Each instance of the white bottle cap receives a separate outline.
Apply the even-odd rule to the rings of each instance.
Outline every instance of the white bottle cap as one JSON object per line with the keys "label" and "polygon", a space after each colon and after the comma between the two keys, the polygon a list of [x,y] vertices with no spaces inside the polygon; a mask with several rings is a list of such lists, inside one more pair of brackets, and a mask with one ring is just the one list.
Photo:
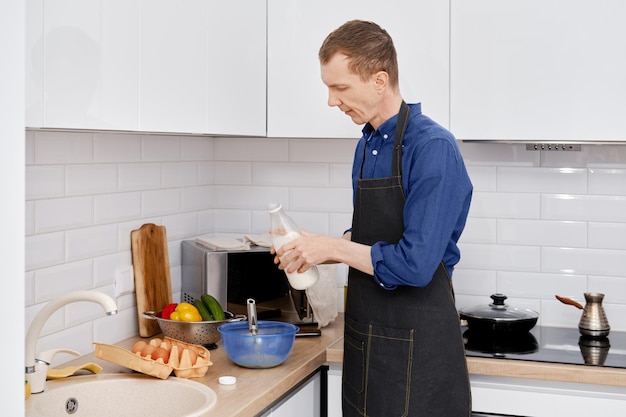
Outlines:
{"label": "white bottle cap", "polygon": [[218,380],[219,384],[224,385],[231,385],[236,384],[236,377],[232,376],[222,376],[218,378]]}

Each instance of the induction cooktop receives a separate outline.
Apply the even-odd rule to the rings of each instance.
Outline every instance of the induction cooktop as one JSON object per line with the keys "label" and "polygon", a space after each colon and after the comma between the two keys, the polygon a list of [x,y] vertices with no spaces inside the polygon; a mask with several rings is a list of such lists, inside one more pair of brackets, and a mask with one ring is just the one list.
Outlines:
{"label": "induction cooktop", "polygon": [[467,357],[476,357],[498,358],[542,362],[609,367],[626,368],[626,332],[610,332],[607,338],[594,339],[581,336],[578,329],[536,326],[528,333],[513,337],[512,336],[492,338],[473,334],[466,327],[462,326],[463,336]]}

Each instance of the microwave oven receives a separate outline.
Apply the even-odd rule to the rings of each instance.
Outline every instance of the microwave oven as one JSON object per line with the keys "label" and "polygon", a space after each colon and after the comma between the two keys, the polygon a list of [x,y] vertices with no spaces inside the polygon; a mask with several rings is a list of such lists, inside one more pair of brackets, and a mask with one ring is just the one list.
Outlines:
{"label": "microwave oven", "polygon": [[232,250],[216,251],[208,248],[192,240],[183,240],[181,251],[181,302],[192,302],[203,294],[208,293],[215,297],[224,309],[234,314],[247,315],[247,298],[255,299],[258,320],[273,320],[290,322],[298,325],[315,324],[312,311],[307,299],[305,291],[291,288],[284,272],[274,264],[274,255],[270,253],[269,248],[252,245],[249,250]]}

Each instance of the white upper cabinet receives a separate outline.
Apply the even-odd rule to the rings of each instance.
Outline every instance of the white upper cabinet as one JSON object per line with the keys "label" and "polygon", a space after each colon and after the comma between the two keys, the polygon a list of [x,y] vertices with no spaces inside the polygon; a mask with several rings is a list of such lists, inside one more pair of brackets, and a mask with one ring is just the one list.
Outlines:
{"label": "white upper cabinet", "polygon": [[141,14],[141,99],[140,130],[264,136],[266,132],[266,2],[254,0],[220,1],[192,0],[179,1],[165,0],[143,0]]}
{"label": "white upper cabinet", "polygon": [[580,0],[451,0],[451,72],[450,127],[458,139],[542,141],[626,141],[626,3],[622,0],[600,0],[592,2]]}
{"label": "white upper cabinet", "polygon": [[265,136],[266,131],[266,4],[255,0],[214,1],[190,0],[179,2],[168,0],[27,0],[26,60],[27,72],[27,127],[132,130],[167,132],[247,135]]}
{"label": "white upper cabinet", "polygon": [[348,20],[357,19],[374,21],[387,30],[393,38],[398,54],[401,93],[407,102],[422,102],[423,112],[444,126],[448,126],[449,108],[449,7],[448,1],[434,0],[389,0],[382,7],[380,1],[366,0],[321,0],[313,1],[289,0],[269,0],[268,5],[268,95],[267,99],[268,137],[300,137],[355,138],[360,137],[361,126],[356,125],[338,109],[327,107],[327,89],[321,80],[318,52],[323,41],[330,32]]}

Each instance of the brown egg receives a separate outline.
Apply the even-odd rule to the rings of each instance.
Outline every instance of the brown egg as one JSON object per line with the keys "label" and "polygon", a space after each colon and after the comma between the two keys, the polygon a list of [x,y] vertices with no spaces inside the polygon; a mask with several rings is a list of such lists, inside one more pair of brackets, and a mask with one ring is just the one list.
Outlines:
{"label": "brown egg", "polygon": [[151,356],[155,349],[157,349],[155,346],[148,344],[142,349],[141,354],[142,357],[146,357]]}
{"label": "brown egg", "polygon": [[163,359],[163,363],[168,363],[170,355],[168,351],[166,349],[159,347],[157,347],[152,353],[151,355],[153,360]]}
{"label": "brown egg", "polygon": [[139,340],[133,346],[131,350],[133,354],[138,352],[141,353],[141,352],[145,347],[148,344],[143,340]]}

